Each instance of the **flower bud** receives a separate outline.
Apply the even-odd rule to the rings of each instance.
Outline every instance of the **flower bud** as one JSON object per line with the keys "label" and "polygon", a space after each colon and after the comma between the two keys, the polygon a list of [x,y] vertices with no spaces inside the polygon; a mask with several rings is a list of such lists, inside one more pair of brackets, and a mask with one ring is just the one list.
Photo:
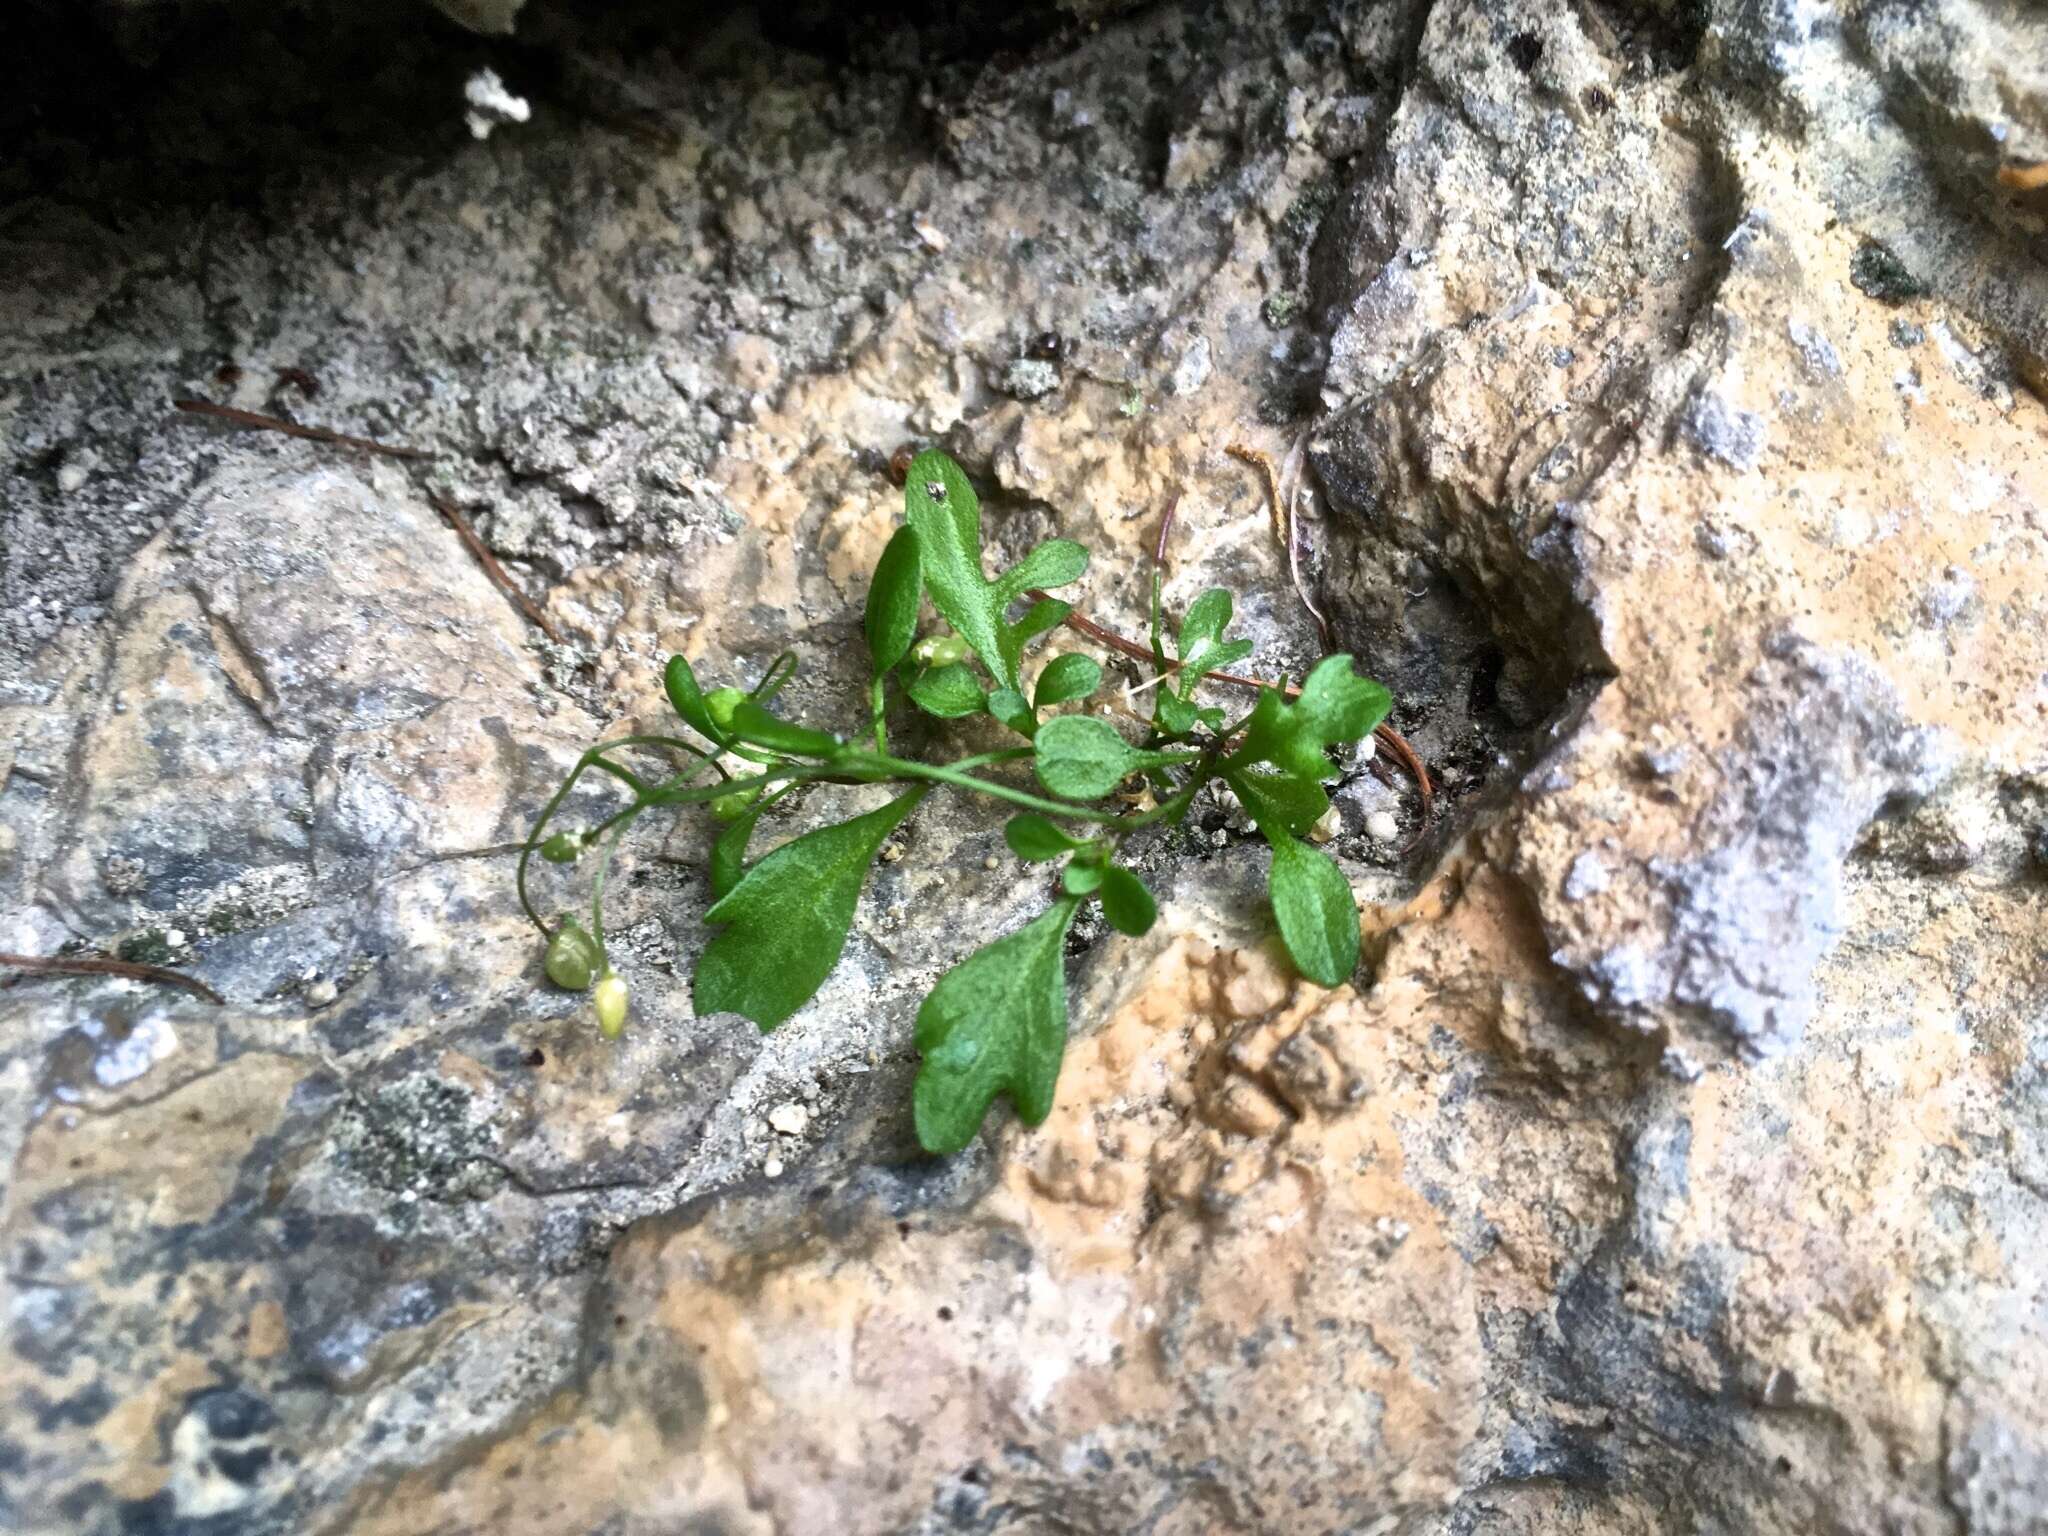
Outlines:
{"label": "flower bud", "polygon": [[607,1039],[618,1039],[622,1033],[627,1015],[629,997],[627,985],[617,974],[608,971],[598,982],[594,994],[594,1004],[600,1033]]}
{"label": "flower bud", "polygon": [[559,831],[548,837],[538,848],[543,859],[556,864],[567,864],[575,862],[584,850],[585,844],[583,833],[574,831]]}
{"label": "flower bud", "polygon": [[551,982],[567,990],[580,991],[588,988],[598,962],[597,946],[590,935],[573,919],[565,919],[548,944],[545,960],[545,970]]}
{"label": "flower bud", "polygon": [[714,723],[723,729],[730,726],[734,710],[740,702],[748,697],[744,691],[734,687],[726,686],[713,689],[704,698],[705,706]]}
{"label": "flower bud", "polygon": [[759,795],[759,789],[734,791],[716,798],[709,803],[709,809],[713,817],[722,822],[732,822],[737,820],[749,810]]}

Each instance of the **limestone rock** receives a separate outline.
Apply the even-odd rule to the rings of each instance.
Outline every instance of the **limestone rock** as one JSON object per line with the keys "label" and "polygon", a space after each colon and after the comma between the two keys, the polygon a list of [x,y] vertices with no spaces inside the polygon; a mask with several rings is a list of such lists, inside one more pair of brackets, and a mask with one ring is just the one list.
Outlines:
{"label": "limestone rock", "polygon": [[[2036,1531],[2048,1526],[2048,1265],[2048,426],[2042,200],[1998,169],[2048,157],[2041,19],[1977,0],[1862,5],[1070,4],[873,25],[795,12],[531,7],[494,67],[533,118],[480,144],[460,128],[461,59],[405,5],[241,11],[234,35],[128,18],[118,111],[99,94],[103,9],[39,7],[0,110],[0,436],[0,951],[115,950],[203,976],[227,1004],[99,977],[0,989],[0,1150],[9,1329],[0,1345],[0,1523],[25,1532],[1295,1532]],[[940,970],[1044,901],[979,809],[929,801],[879,868],[838,972],[781,1030],[689,1012],[708,823],[646,829],[625,857],[610,922],[635,1017],[617,1046],[543,976],[508,854],[584,742],[663,722],[662,657],[741,683],[794,647],[796,711],[842,729],[863,718],[860,600],[894,516],[889,456],[940,440],[985,487],[994,559],[1060,534],[1092,546],[1087,611],[1139,634],[1158,514],[1178,496],[1167,603],[1228,582],[1265,675],[1300,675],[1321,648],[1291,562],[1435,771],[1436,825],[1364,755],[1344,767],[1329,841],[1366,903],[1365,966],[1334,993],[1296,983],[1271,949],[1256,834],[1219,798],[1181,839],[1139,850],[1163,920],[1145,941],[1076,926],[1072,1039],[1054,1116],[937,1163],[916,1157],[905,1110],[915,1006]],[[170,415],[191,396],[431,450],[422,466]],[[458,504],[562,639],[531,626],[442,523],[431,496]],[[1263,479],[1223,449],[1264,451],[1297,504],[1297,560],[1276,546]],[[581,899],[573,871],[535,881],[544,911]],[[826,816],[823,796],[767,824],[779,840]]]}

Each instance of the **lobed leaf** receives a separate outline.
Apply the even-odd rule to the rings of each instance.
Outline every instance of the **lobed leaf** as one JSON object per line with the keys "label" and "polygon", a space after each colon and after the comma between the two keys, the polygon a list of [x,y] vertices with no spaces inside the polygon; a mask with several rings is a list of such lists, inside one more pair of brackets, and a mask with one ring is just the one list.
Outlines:
{"label": "lobed leaf", "polygon": [[1248,769],[1225,774],[1225,780],[1256,825],[1270,837],[1277,833],[1299,836],[1308,832],[1329,810],[1329,798],[1317,781],[1256,769]]}
{"label": "lobed leaf", "polygon": [[920,787],[873,812],[809,832],[764,856],[705,914],[708,922],[727,925],[706,946],[693,973],[693,1003],[697,1013],[734,1012],[750,1018],[766,1032],[785,1021],[817,991],[840,958],[868,868],[886,838],[918,804],[925,791]]}
{"label": "lobed leaf", "polygon": [[1134,748],[1103,719],[1076,714],[1052,719],[1039,727],[1035,739],[1035,767],[1038,778],[1051,792],[1069,799],[1086,800],[1108,795],[1129,775],[1184,759],[1180,756]]}
{"label": "lobed leaf", "polygon": [[1382,685],[1353,674],[1349,655],[1326,656],[1308,675],[1298,699],[1290,703],[1277,689],[1263,689],[1244,729],[1241,748],[1225,762],[1226,771],[1265,761],[1295,777],[1318,781],[1333,777],[1334,768],[1325,755],[1328,745],[1356,741],[1371,731],[1390,712],[1391,696]]}
{"label": "lobed leaf", "polygon": [[983,571],[979,502],[964,472],[942,451],[930,449],[913,460],[906,478],[906,521],[916,534],[923,580],[939,610],[979,656],[997,683],[1015,690],[1022,646],[1028,639],[1061,621],[1069,609],[1049,602],[1037,603],[1016,626],[1005,621],[1007,606],[1030,587],[1057,585],[1076,579],[1087,567],[1086,550],[1068,540],[1051,540],[1037,547],[1003,577],[991,582]]}
{"label": "lobed leaf", "polygon": [[1067,1032],[1064,940],[1079,901],[1068,896],[1020,930],[978,950],[942,976],[916,1015],[915,1044],[923,1058],[913,1090],[914,1121],[921,1146],[936,1155],[956,1152],[972,1141],[996,1096],[1007,1096],[1026,1124],[1039,1124],[1050,1111]]}
{"label": "lobed leaf", "polygon": [[1184,615],[1177,638],[1177,654],[1184,661],[1203,645],[1217,642],[1233,616],[1233,603],[1229,592],[1222,588],[1210,588],[1200,594]]}

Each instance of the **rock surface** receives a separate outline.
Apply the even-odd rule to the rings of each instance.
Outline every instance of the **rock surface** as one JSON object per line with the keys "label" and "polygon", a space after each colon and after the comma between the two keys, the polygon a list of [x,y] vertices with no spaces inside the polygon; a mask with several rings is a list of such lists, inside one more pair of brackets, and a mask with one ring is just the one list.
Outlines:
{"label": "rock surface", "polygon": [[[2048,1520],[2048,484],[2048,194],[1999,183],[1999,163],[2048,159],[2048,22],[2015,6],[1943,5],[1161,5],[1080,24],[832,26],[807,13],[522,10],[518,43],[450,41],[399,0],[280,19],[265,6],[122,22],[116,62],[88,53],[105,16],[34,7],[0,175],[0,951],[113,951],[203,975],[227,1005],[111,980],[28,980],[0,993],[0,1216],[8,1307],[0,1401],[0,1524],[27,1532],[1899,1532],[2018,1536]],[[582,743],[661,720],[660,658],[740,681],[793,645],[804,714],[859,719],[858,603],[895,513],[883,466],[903,441],[944,442],[982,482],[1002,550],[1066,533],[1095,547],[1088,610],[1134,633],[1157,514],[1180,495],[1169,602],[1228,578],[1269,674],[1318,651],[1239,441],[1305,477],[1306,579],[1440,778],[1442,818],[1410,855],[1416,806],[1355,764],[1332,844],[1367,904],[1367,967],[1334,993],[1293,982],[1266,941],[1261,853],[1224,806],[1145,855],[1164,918],[1146,941],[1077,929],[1072,1042],[1053,1119],[936,1165],[913,1156],[909,1019],[937,971],[1043,902],[978,810],[930,802],[876,876],[839,972],[775,1035],[688,1011],[706,826],[641,840],[613,917],[636,1018],[616,1047],[543,978],[505,856]],[[424,467],[170,415],[196,396],[432,449]],[[436,517],[429,492],[461,504],[563,638],[532,628]],[[488,66],[535,110],[478,143],[462,125],[464,80]]]}

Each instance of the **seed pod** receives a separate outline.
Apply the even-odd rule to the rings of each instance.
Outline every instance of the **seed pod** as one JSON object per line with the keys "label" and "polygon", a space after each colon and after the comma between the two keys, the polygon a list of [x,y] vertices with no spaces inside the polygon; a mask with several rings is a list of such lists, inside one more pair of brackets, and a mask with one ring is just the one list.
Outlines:
{"label": "seed pod", "polygon": [[956,635],[934,635],[923,638],[912,647],[911,656],[921,665],[929,667],[943,666],[962,661],[969,651],[965,641]]}
{"label": "seed pod", "polygon": [[734,791],[710,801],[709,809],[713,817],[722,822],[734,822],[745,814],[759,796],[759,789]]}
{"label": "seed pod", "polygon": [[629,997],[627,985],[617,974],[608,971],[598,982],[594,995],[594,1004],[600,1033],[607,1039],[617,1039],[622,1035],[627,1014]]}
{"label": "seed pod", "polygon": [[539,851],[544,860],[557,864],[567,864],[575,862],[584,850],[583,833],[571,831],[559,831],[546,839],[540,846]]}
{"label": "seed pod", "polygon": [[705,706],[715,724],[723,728],[728,728],[737,705],[748,696],[743,690],[728,686],[714,689],[704,696]]}
{"label": "seed pod", "polygon": [[583,991],[589,987],[598,962],[597,946],[589,934],[573,919],[565,919],[550,941],[545,956],[545,971],[551,981],[566,990]]}

